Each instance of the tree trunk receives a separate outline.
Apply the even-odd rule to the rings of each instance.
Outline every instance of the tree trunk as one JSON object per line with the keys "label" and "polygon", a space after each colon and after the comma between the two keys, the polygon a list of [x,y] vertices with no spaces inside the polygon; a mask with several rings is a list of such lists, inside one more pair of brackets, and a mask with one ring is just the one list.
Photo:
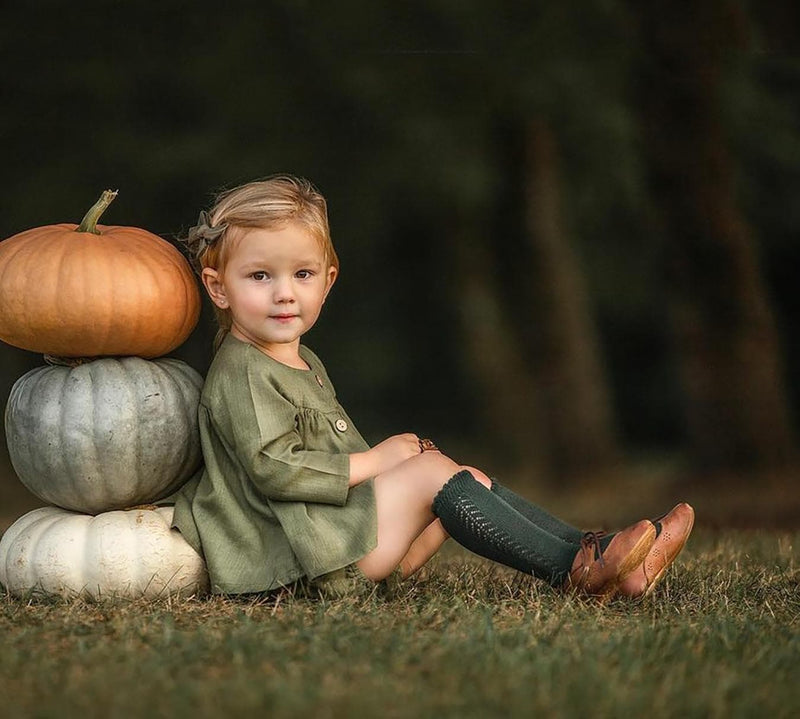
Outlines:
{"label": "tree trunk", "polygon": [[606,378],[600,358],[599,345],[587,290],[578,259],[568,239],[563,223],[557,144],[551,127],[540,119],[528,122],[525,139],[524,198],[524,231],[529,244],[531,265],[524,274],[527,280],[525,290],[530,318],[527,335],[531,352],[550,464],[558,478],[567,479],[606,470],[618,460],[616,434]]}
{"label": "tree trunk", "polygon": [[499,287],[495,262],[485,240],[474,231],[462,226],[453,234],[453,245],[458,281],[454,288],[456,295],[454,299],[460,311],[462,347],[469,373],[476,383],[485,425],[491,428],[491,444],[501,452],[509,469],[513,468],[528,477],[546,481],[549,477],[549,469],[545,461],[544,434],[537,407],[536,393],[530,368],[526,365],[510,318],[511,314]]}
{"label": "tree trunk", "polygon": [[655,196],[667,236],[667,278],[674,342],[683,381],[688,434],[694,459],[704,470],[763,470],[782,465],[793,457],[793,434],[786,401],[780,347],[768,296],[761,276],[754,236],[736,202],[735,168],[721,122],[719,90],[726,57],[741,34],[742,20],[726,0],[708,0],[689,5],[664,2],[640,7],[646,51],[657,63],[642,79],[644,115]]}

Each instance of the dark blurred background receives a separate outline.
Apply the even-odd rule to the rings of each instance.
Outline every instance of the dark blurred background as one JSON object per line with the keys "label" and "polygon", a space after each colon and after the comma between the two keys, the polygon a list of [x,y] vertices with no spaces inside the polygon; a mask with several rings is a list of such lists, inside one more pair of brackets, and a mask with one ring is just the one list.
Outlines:
{"label": "dark blurred background", "polygon": [[[797,3],[700,0],[690,3],[595,0],[538,3],[435,0],[396,3],[279,1],[239,4],[162,0],[134,13],[128,3],[5,3],[0,13],[3,162],[0,238],[40,225],[78,221],[103,189],[120,189],[103,223],[140,226],[175,242],[219,190],[282,170],[307,176],[326,194],[342,273],[318,326],[305,339],[325,360],[343,403],[371,442],[404,430],[431,437],[458,460],[477,465],[574,519],[598,521],[663,509],[672,499],[690,499],[707,523],[796,526],[800,504],[796,452],[800,383],[800,301],[794,276],[800,253],[800,59],[795,44],[800,18]],[[3,444],[0,456],[0,514],[5,522],[40,503],[16,480]],[[215,328],[207,300],[195,334],[173,354],[205,373]],[[43,361],[40,355],[0,346],[0,399],[4,405],[14,380]]]}

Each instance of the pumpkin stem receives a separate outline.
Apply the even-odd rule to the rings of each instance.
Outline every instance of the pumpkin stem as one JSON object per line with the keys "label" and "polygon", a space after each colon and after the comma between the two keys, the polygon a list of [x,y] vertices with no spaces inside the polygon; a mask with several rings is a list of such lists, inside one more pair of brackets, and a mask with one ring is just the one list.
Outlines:
{"label": "pumpkin stem", "polygon": [[76,232],[82,232],[96,234],[101,233],[95,228],[100,217],[117,195],[119,191],[105,190],[102,194],[99,199],[88,211],[83,218],[80,224],[76,229]]}

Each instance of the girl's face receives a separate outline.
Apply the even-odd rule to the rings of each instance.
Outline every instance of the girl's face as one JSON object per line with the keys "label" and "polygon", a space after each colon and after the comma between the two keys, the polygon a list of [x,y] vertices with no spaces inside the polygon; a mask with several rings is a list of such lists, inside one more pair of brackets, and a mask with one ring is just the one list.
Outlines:
{"label": "girl's face", "polygon": [[315,238],[298,223],[290,223],[280,229],[269,230],[257,228],[244,230],[231,247],[223,272],[208,267],[203,270],[202,280],[213,302],[219,307],[230,311],[232,319],[231,333],[239,339],[254,345],[269,355],[288,364],[298,365],[300,337],[314,325],[337,274],[336,268],[326,265],[323,251]]}

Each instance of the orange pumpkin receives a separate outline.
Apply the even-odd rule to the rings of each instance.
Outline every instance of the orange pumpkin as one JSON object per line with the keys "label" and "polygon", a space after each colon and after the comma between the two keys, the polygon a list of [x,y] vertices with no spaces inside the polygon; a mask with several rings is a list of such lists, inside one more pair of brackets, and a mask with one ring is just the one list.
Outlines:
{"label": "orange pumpkin", "polygon": [[200,299],[197,284],[187,261],[170,243],[142,229],[133,227],[97,225],[98,218],[118,193],[108,190],[88,212],[80,225],[58,224],[35,228],[18,234],[0,243],[0,340],[20,348],[62,357],[135,356],[151,358],[166,354],[184,341],[195,326],[199,317]]}

